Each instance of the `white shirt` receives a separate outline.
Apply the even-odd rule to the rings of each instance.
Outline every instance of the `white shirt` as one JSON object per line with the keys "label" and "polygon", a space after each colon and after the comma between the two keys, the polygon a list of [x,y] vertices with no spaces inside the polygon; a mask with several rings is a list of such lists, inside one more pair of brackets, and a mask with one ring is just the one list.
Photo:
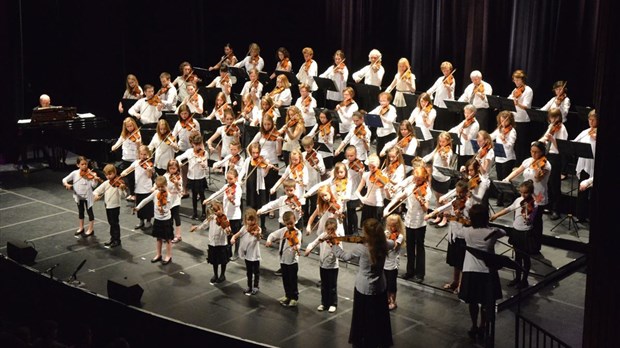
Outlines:
{"label": "white shirt", "polygon": [[254,68],[255,68],[259,71],[263,70],[265,64],[263,58],[259,56],[256,64],[252,64],[252,58],[251,56],[247,56],[242,60],[240,61],[236,64],[234,66],[239,68],[243,66],[248,73]]}
{"label": "white shirt", "polygon": [[[549,154],[559,154],[559,150],[556,145],[551,142],[552,141],[547,141],[546,136],[550,132],[553,125],[550,124],[547,130],[543,136],[540,140],[540,141],[546,143],[549,150],[548,151]],[[568,133],[564,124],[561,124],[560,128],[553,136],[555,139],[566,140],[568,139]]]}
{"label": "white shirt", "polygon": [[[466,102],[473,105],[478,109],[483,108],[489,108],[488,99],[485,95],[484,99],[477,93],[473,93],[475,85],[471,82],[466,88],[463,93],[459,98],[458,101],[462,102]],[[487,95],[491,95],[493,91],[491,85],[484,81],[480,81],[484,86],[484,94]]]}
{"label": "white shirt", "polygon": [[349,132],[342,141],[344,145],[349,144],[355,146],[357,152],[357,156],[361,161],[365,161],[367,159],[368,151],[366,150],[365,143],[370,144],[371,133],[368,127],[365,124],[361,126],[364,127],[366,132],[364,140],[355,135],[355,127],[351,128]]}
{"label": "white shirt", "polygon": [[308,136],[313,137],[318,134],[318,142],[325,145],[329,150],[329,152],[322,150],[318,152],[324,157],[322,158],[328,157],[332,157],[334,149],[333,146],[334,130],[333,126],[329,126],[329,133],[325,135],[321,135],[319,128],[318,122],[311,130],[307,135]]}
{"label": "white shirt", "polygon": [[307,249],[312,249],[319,245],[319,264],[320,268],[327,269],[339,269],[339,262],[337,257],[336,257],[327,241],[321,242],[321,238],[326,239],[329,237],[327,232],[322,232],[315,240],[308,244]]}
{"label": "white shirt", "polygon": [[364,84],[369,85],[373,85],[379,87],[381,87],[382,80],[385,73],[385,69],[381,66],[376,70],[372,68],[370,64],[363,68],[353,73],[352,76],[353,80],[358,84],[364,78]]}
{"label": "white shirt", "polygon": [[[249,157],[244,160],[242,169],[239,173],[239,177],[242,181],[244,185],[246,185],[248,177],[252,175],[256,175],[256,184],[254,189],[257,194],[261,190],[265,190],[265,184],[264,179],[267,174],[267,170],[262,168],[256,168],[251,166],[251,157]],[[244,190],[247,192],[253,188],[246,186]]]}
{"label": "white shirt", "polygon": [[412,112],[409,118],[409,122],[414,125],[420,128],[424,137],[423,141],[424,140],[428,140],[432,139],[432,135],[430,130],[434,129],[434,122],[436,118],[437,114],[436,110],[433,107],[428,114],[426,122],[425,123],[424,117],[427,113],[418,107],[416,107]]}
{"label": "white shirt", "polygon": [[321,177],[325,172],[325,166],[322,155],[318,151],[314,151],[316,152],[317,163],[313,168],[310,164],[306,159],[307,157],[307,153],[305,150],[302,154],[304,163],[304,167],[308,167],[308,174],[309,176],[308,181],[308,185],[306,188],[314,185],[321,181]]}
{"label": "white shirt", "polygon": [[[458,237],[465,239],[467,246],[488,252],[494,253],[494,247],[496,240],[506,235],[505,231],[501,229],[491,228],[479,228],[465,227],[456,231]],[[463,267],[463,272],[468,272],[489,273],[489,269],[484,261],[477,258],[468,251],[466,251]],[[494,231],[498,231],[497,235],[487,240],[484,239]]]}
{"label": "white shirt", "polygon": [[347,81],[349,72],[346,66],[342,69],[341,73],[335,72],[335,65],[331,65],[326,71],[322,73],[319,77],[331,79],[334,83],[338,91],[332,91],[328,90],[326,97],[328,100],[343,101],[343,96],[342,92],[346,86]]}
{"label": "white shirt", "polygon": [[[159,133],[155,133],[151,140],[150,144],[148,146],[150,150],[153,154],[155,159],[154,162],[154,167],[162,169],[167,169],[167,165],[169,161],[174,158],[175,152],[174,148],[170,145],[165,143],[160,137]],[[169,135],[170,139],[173,139],[173,135]]]}
{"label": "white shirt", "polygon": [[339,132],[342,134],[349,132],[353,128],[355,127],[353,123],[352,118],[353,113],[359,110],[358,104],[354,100],[350,105],[346,106],[341,106],[337,108],[337,112],[339,117],[340,117]]}
{"label": "white shirt", "polygon": [[[392,133],[396,133],[394,128],[393,123],[396,119],[397,115],[396,109],[393,105],[389,105],[389,110],[385,114],[381,116],[381,120],[383,124],[383,127],[378,127],[376,132],[378,137],[384,137]],[[380,111],[383,106],[379,105],[368,114],[373,114],[380,115]]]}
{"label": "white shirt", "polygon": [[272,98],[274,102],[281,102],[281,106],[290,106],[292,102],[292,94],[290,88],[286,88],[281,92],[277,94],[273,97]]}
{"label": "white shirt", "polygon": [[138,143],[131,140],[127,137],[128,138],[119,137],[117,141],[113,147],[119,147],[122,143],[122,160],[130,162],[135,160],[138,156]]}
{"label": "white shirt", "polygon": [[[178,138],[177,146],[178,145],[180,151],[185,151],[191,148],[191,145],[189,141],[189,136],[191,131],[186,129],[182,127],[180,121],[177,121],[172,132],[173,136]],[[200,124],[196,119],[192,119],[193,121],[194,130],[200,131]]]}
{"label": "white shirt", "polygon": [[[384,270],[396,270],[399,268],[400,254],[401,246],[405,237],[399,233],[395,241],[395,246],[389,249],[385,262],[384,266]],[[386,237],[390,237],[390,232],[385,230]]]}
{"label": "white shirt", "polygon": [[367,191],[366,195],[362,196],[361,202],[365,205],[376,207],[384,207],[384,199],[383,188],[376,183],[370,182],[370,178],[371,172],[365,172],[362,176],[362,180],[364,180]]}
{"label": "white shirt", "polygon": [[[533,91],[530,87],[526,85],[524,91],[521,96],[517,99],[519,104],[523,105],[527,108],[525,109],[515,105],[516,111],[517,112],[513,112],[515,122],[530,122],[529,116],[525,110],[531,108],[531,105],[533,97]],[[508,97],[508,99],[515,99],[512,92]]]}
{"label": "white shirt", "polygon": [[[219,136],[221,140],[221,155],[222,157],[226,156],[231,153],[230,152],[230,146],[231,142],[239,138],[238,135],[232,135],[230,136],[226,134],[226,130],[229,126],[224,125],[219,127],[215,130],[215,134],[219,134]],[[214,146],[217,144],[211,144]]]}
{"label": "white shirt", "polygon": [[[349,162],[346,158],[341,162],[347,166],[348,176],[348,186],[350,181],[351,190],[349,191],[350,200],[356,200],[358,199],[355,193],[361,181],[363,173],[353,170],[349,168]],[[359,159],[363,162],[364,160]]]}
{"label": "white shirt", "polygon": [[96,196],[103,196],[106,209],[110,209],[119,208],[121,205],[123,200],[127,194],[126,190],[123,190],[118,187],[115,187],[110,184],[109,180],[107,180],[102,184],[100,185],[94,190],[93,195]]}
{"label": "white shirt", "polygon": [[73,171],[68,175],[62,179],[62,183],[65,184],[72,182],[73,190],[73,197],[76,203],[79,203],[80,200],[86,200],[88,208],[92,207],[94,201],[93,198],[93,190],[97,185],[97,181],[93,179],[91,180],[81,177],[79,169]]}
{"label": "white shirt", "polygon": [[318,88],[314,80],[314,76],[317,76],[318,72],[318,65],[315,60],[311,60],[311,64],[307,71],[304,67],[305,65],[305,61],[301,66],[296,76],[300,83],[300,84],[304,84],[310,86],[312,91],[316,91]]}
{"label": "white shirt", "polygon": [[159,96],[162,103],[164,105],[162,110],[165,111],[174,111],[176,106],[177,98],[177,89],[171,84],[169,84],[169,88],[166,93],[162,94]]}
{"label": "white shirt", "polygon": [[516,130],[513,127],[503,139],[500,135],[500,131],[497,127],[490,135],[495,142],[504,146],[504,152],[506,153],[506,157],[502,157],[496,156],[496,163],[505,163],[511,160],[515,160],[516,156],[514,148],[517,136]]}
{"label": "white shirt", "polygon": [[207,174],[208,164],[208,153],[205,148],[205,154],[203,157],[199,157],[194,153],[194,149],[190,148],[180,155],[175,158],[179,163],[179,164],[183,165],[182,161],[187,159],[189,163],[185,164],[188,166],[188,171],[187,178],[193,180],[197,180],[201,179],[206,178]]}
{"label": "white shirt", "polygon": [[171,209],[171,201],[167,200],[166,204],[162,206],[159,206],[158,197],[161,192],[158,190],[154,191],[148,196],[141,201],[136,207],[137,211],[138,210],[142,209],[148,202],[153,201],[154,203],[154,218],[157,220],[168,220],[172,217],[170,209]]}
{"label": "white shirt", "polygon": [[208,227],[209,231],[208,234],[208,246],[224,246],[228,245],[227,235],[225,231],[222,227],[217,224],[216,217],[215,215],[209,217],[200,224],[197,228],[203,230]]}
{"label": "white shirt", "polygon": [[284,240],[284,235],[288,228],[284,227],[273,232],[268,236],[267,240],[272,243],[277,240],[280,240],[278,250],[282,251],[280,258],[280,263],[290,265],[298,263],[299,257],[298,251],[292,249],[295,247],[299,250],[301,246],[302,237],[302,233],[297,230],[297,237],[300,243],[290,246],[288,240]]}
{"label": "white shirt", "polygon": [[260,155],[269,161],[269,163],[276,165],[279,161],[276,150],[277,146],[277,141],[268,140],[263,134],[259,131],[255,136],[251,142],[252,143],[259,143],[261,147]]}
{"label": "white shirt", "polygon": [[152,177],[148,177],[147,170],[140,165],[140,160],[135,160],[128,168],[134,168],[135,188],[135,193],[140,194],[144,194],[152,192]]}
{"label": "white shirt", "polygon": [[453,83],[447,86],[444,83],[445,76],[440,76],[436,81],[426,92],[433,97],[433,104],[439,107],[446,108],[445,100],[455,100],[455,79],[453,78]]}
{"label": "white shirt", "polygon": [[[204,102],[202,97],[199,93],[196,96],[196,101],[191,101],[184,99],[181,100],[181,102],[185,102],[185,105],[187,105],[191,114],[197,114],[201,115],[204,112],[203,105]],[[175,113],[179,114],[179,110],[182,104],[181,104],[175,109]]]}
{"label": "white shirt", "polygon": [[542,196],[542,200],[536,203],[543,206],[548,204],[548,182],[550,174],[551,169],[551,164],[547,161],[544,168],[545,170],[545,174],[540,181],[536,181],[536,170],[530,167],[534,160],[534,159],[530,157],[522,162],[521,167],[525,168],[524,169],[523,174],[523,179],[527,180],[531,179],[534,184],[534,197]]}
{"label": "white shirt", "polygon": [[306,199],[304,198],[305,190],[309,185],[309,173],[308,168],[305,164],[303,167],[301,178],[298,177],[297,179],[293,178],[291,170],[291,166],[289,164],[286,168],[281,178],[295,180],[296,184],[295,194],[299,199],[303,206]]}
{"label": "white shirt", "polygon": [[262,206],[260,209],[261,212],[278,209],[278,220],[280,224],[285,225],[283,218],[284,214],[288,211],[290,211],[294,213],[296,223],[300,219],[300,212],[292,209],[291,205],[286,203],[288,196],[286,195],[282,195],[274,200]]}
{"label": "white shirt", "polygon": [[161,111],[157,109],[157,106],[153,106],[148,103],[146,98],[141,98],[129,109],[128,113],[133,116],[139,119],[142,124],[149,124],[156,123],[162,115]]}
{"label": "white shirt", "polygon": [[224,184],[219,190],[215,192],[206,199],[211,200],[219,196],[223,205],[223,211],[229,220],[241,220],[241,208],[242,189],[240,185],[236,184],[235,193],[232,199],[233,200],[229,199],[225,191],[231,186],[228,184]]}
{"label": "white shirt", "polygon": [[567,115],[569,111],[571,104],[570,99],[567,97],[561,102],[559,106],[556,104],[557,97],[553,97],[539,110],[546,111],[557,108],[559,108],[562,115],[562,122],[565,123],[567,122]]}
{"label": "white shirt", "polygon": [[239,257],[247,261],[261,261],[260,244],[260,237],[250,234],[247,230],[245,225],[241,227],[238,233],[237,243],[239,243]]}
{"label": "white shirt", "polygon": [[[408,145],[403,149],[401,149],[403,154],[414,156],[418,145],[418,141],[417,138],[413,137],[412,138]],[[394,147],[399,143],[400,139],[399,138],[395,138],[387,143],[386,143],[380,155],[384,156],[387,152],[389,150]],[[405,165],[409,166],[409,163]]]}
{"label": "white shirt", "polygon": [[510,205],[506,209],[510,210],[514,210],[513,226],[515,230],[522,231],[528,231],[533,229],[533,218],[535,214],[535,211],[530,214],[527,220],[522,212],[521,203],[524,199],[523,197],[519,197]]}
{"label": "white shirt", "polygon": [[[167,181],[167,188],[169,196],[168,200],[171,202],[170,205],[171,207],[180,206],[182,197],[183,185],[183,180],[182,175],[178,175],[179,177],[177,180],[176,184],[171,181],[170,177],[170,173],[166,172],[168,173],[163,174]],[[153,189],[156,189],[155,185]]]}
{"label": "white shirt", "polygon": [[264,87],[262,83],[261,82],[257,80],[257,88],[253,87],[253,83],[252,81],[248,81],[245,83],[243,88],[240,94],[244,96],[253,92],[254,94],[252,98],[255,100],[260,100],[262,95],[263,87]]}
{"label": "white shirt", "polygon": [[304,120],[305,127],[311,127],[317,124],[315,109],[317,107],[317,103],[315,99],[310,95],[309,96],[311,101],[309,106],[307,108],[304,104],[304,98],[300,97],[296,100],[295,105],[301,112]]}
{"label": "white shirt", "polygon": [[[474,155],[476,153],[473,149],[472,140],[476,140],[477,134],[480,128],[478,121],[474,119],[473,123],[469,127],[463,128],[466,120],[464,120],[456,126],[452,128],[447,132],[451,133],[458,134],[461,145],[457,145],[458,154],[462,156]],[[467,139],[464,138],[467,137]]]}
{"label": "white shirt", "polygon": [[[405,195],[407,195],[406,205],[407,209],[407,212],[404,219],[405,226],[412,229],[423,227],[427,225],[426,221],[423,219],[426,214],[426,210],[425,210],[412,192],[417,188],[417,185],[408,185],[405,189]],[[425,202],[430,202],[432,195],[432,191],[429,184],[426,190],[426,194],[424,197]]]}
{"label": "white shirt", "polygon": [[[423,161],[427,163],[432,160],[432,164],[433,168],[442,167],[449,168],[452,161],[452,157],[454,154],[452,150],[449,151],[446,159],[443,158],[435,148],[432,152],[423,157]],[[440,182],[445,182],[451,179],[450,177],[443,174],[438,170],[432,170],[432,177],[436,180]]]}
{"label": "white shirt", "polygon": [[[581,171],[585,171],[587,173],[592,177],[594,176],[594,168],[595,158],[588,159],[579,157],[577,162],[576,169],[576,173],[579,175]],[[591,145],[592,151],[593,156],[595,157],[596,149],[596,141],[589,135],[590,127],[580,133],[575,139],[574,142],[588,143]]]}
{"label": "white shirt", "polygon": [[234,156],[231,154],[227,154],[222,160],[218,161],[217,161],[213,164],[213,168],[219,168],[223,167],[225,168],[224,175],[226,175],[230,169],[234,167],[238,174],[242,169],[244,161],[244,157],[240,155],[239,154],[240,158],[237,163],[233,165],[233,167],[231,167],[230,159]]}

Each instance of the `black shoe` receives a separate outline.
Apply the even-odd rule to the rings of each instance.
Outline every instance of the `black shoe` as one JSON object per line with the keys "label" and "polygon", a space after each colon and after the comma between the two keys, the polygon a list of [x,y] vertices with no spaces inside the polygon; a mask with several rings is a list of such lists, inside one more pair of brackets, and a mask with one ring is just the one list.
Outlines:
{"label": "black shoe", "polygon": [[524,281],[521,281],[517,284],[516,284],[515,288],[518,289],[523,289],[529,287],[529,284],[527,280],[522,280]]}
{"label": "black shoe", "polygon": [[274,272],[274,275],[278,276],[282,276],[282,270],[281,268],[277,270]]}
{"label": "black shoe", "polygon": [[198,216],[195,212],[191,217],[192,220],[198,220]]}
{"label": "black shoe", "polygon": [[513,279],[512,281],[508,282],[507,286],[509,287],[513,287],[519,283],[521,281],[517,279]]}
{"label": "black shoe", "polygon": [[549,219],[552,220],[556,220],[560,218],[560,216],[556,213],[558,212],[553,211],[550,216]]}
{"label": "black shoe", "polygon": [[120,246],[121,244],[120,240],[111,240],[105,243],[104,242],[104,247],[108,248],[112,248]]}
{"label": "black shoe", "polygon": [[144,228],[144,226],[145,226],[143,221],[140,222],[140,223],[134,226],[135,231],[136,230]]}
{"label": "black shoe", "polygon": [[82,235],[85,237],[89,237],[94,235],[95,233],[95,232],[93,229],[90,233],[86,233],[86,232]]}
{"label": "black shoe", "polygon": [[167,260],[162,260],[162,265],[166,265],[170,263],[171,263],[172,259],[172,257],[171,257]]}
{"label": "black shoe", "polygon": [[414,276],[413,281],[417,283],[422,283],[424,281],[424,277],[416,276]]}
{"label": "black shoe", "polygon": [[225,275],[221,275],[217,280],[216,282],[219,283],[221,283],[225,281],[226,279]]}
{"label": "black shoe", "polygon": [[216,283],[217,283],[218,279],[216,276],[213,276],[210,280],[210,284],[212,285]]}
{"label": "black shoe", "polygon": [[406,274],[403,274],[401,278],[407,280],[413,278],[413,275],[408,273],[404,273]]}
{"label": "black shoe", "polygon": [[477,327],[473,327],[467,332],[470,339],[475,340],[478,332],[478,328]]}
{"label": "black shoe", "polygon": [[82,232],[83,234],[85,230],[83,228],[78,230],[74,233],[74,236],[78,236],[82,234]]}
{"label": "black shoe", "polygon": [[110,241],[104,243],[104,247],[108,248],[112,245],[113,241],[114,240],[110,240]]}
{"label": "black shoe", "polygon": [[152,259],[151,258],[151,263],[155,263],[161,261],[162,257],[161,255],[156,257]]}

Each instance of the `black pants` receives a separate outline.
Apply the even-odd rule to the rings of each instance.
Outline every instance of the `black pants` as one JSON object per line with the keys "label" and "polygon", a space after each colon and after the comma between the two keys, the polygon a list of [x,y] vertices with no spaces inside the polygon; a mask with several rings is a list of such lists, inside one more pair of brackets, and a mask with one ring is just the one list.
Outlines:
{"label": "black pants", "polygon": [[362,211],[361,224],[362,226],[367,219],[372,218],[379,220],[377,221],[382,221],[383,207],[371,206],[363,204]]}
{"label": "black pants", "polygon": [[393,269],[395,270],[384,270],[384,272],[386,280],[386,289],[388,293],[394,293],[394,295],[397,291],[397,283],[398,269]]}
{"label": "black pants", "polygon": [[328,269],[320,267],[321,291],[321,304],[326,307],[333,306],[337,306],[337,281],[339,269],[338,268],[332,269]]}
{"label": "black pants", "polygon": [[78,216],[81,221],[85,218],[85,209],[87,213],[89,218],[89,221],[93,221],[95,219],[92,207],[88,208],[86,208],[88,204],[86,200],[79,200],[77,204],[78,210]]}
{"label": "black pants", "polygon": [[181,226],[180,211],[180,205],[178,205],[171,208],[171,212],[172,218],[175,224],[176,227]]}
{"label": "black pants", "polygon": [[201,202],[203,216],[206,212],[205,211],[206,207],[202,203],[206,199],[205,195],[206,183],[206,178],[194,180],[192,179],[188,179],[188,186],[192,192],[192,198],[193,214],[197,216],[197,206],[199,201]]}
{"label": "black pants", "polygon": [[347,201],[346,206],[347,211],[346,214],[346,218],[345,235],[351,235],[356,233],[359,225],[357,213],[356,208],[360,203],[358,199]]}
{"label": "black pants", "polygon": [[426,226],[418,228],[406,228],[407,250],[407,267],[406,274],[410,276],[413,275],[423,278],[425,275],[425,250],[424,245]]}
{"label": "black pants", "polygon": [[106,209],[106,214],[108,222],[110,226],[110,231],[111,241],[120,241],[120,226],[119,221],[120,211],[120,207],[115,208]]}
{"label": "black pants", "polygon": [[245,260],[246,269],[247,285],[248,288],[258,288],[259,286],[260,272],[260,261],[251,261]]}
{"label": "black pants", "polygon": [[[242,220],[238,219],[236,220],[229,220],[231,229],[231,233],[227,236],[228,245],[227,243],[228,252],[229,256],[232,255],[232,246],[230,242],[233,235],[235,234],[241,229],[242,225]],[[236,242],[234,247],[235,253],[235,255],[238,255],[239,247],[240,243]]]}
{"label": "black pants", "polygon": [[[304,225],[305,225],[311,215],[315,210],[317,205],[317,195],[313,195],[313,196],[306,198],[306,203],[302,206],[303,216],[302,221],[303,219]],[[318,220],[314,222],[317,224]]]}
{"label": "black pants", "polygon": [[298,264],[296,263],[289,265],[281,263],[282,277],[285,294],[286,297],[291,300],[298,300],[298,294],[299,296],[298,287]]}
{"label": "black pants", "polygon": [[549,200],[548,205],[550,210],[558,212],[560,198],[561,196],[561,159],[559,154],[553,154],[549,153],[546,157],[551,165],[551,170],[548,182],[549,196]]}
{"label": "black pants", "polygon": [[532,235],[533,241],[532,251],[536,253],[540,252],[542,243],[543,227],[543,223],[542,219],[543,211],[547,208],[547,204],[543,206],[539,206],[537,207],[533,221]]}

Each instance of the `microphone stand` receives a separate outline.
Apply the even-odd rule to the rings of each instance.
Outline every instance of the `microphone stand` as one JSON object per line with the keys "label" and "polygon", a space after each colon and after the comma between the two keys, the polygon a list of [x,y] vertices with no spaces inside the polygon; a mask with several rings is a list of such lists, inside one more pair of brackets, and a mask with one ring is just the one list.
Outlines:
{"label": "microphone stand", "polygon": [[67,282],[75,286],[80,287],[84,286],[84,283],[80,282],[82,281],[77,280],[77,273],[79,272],[86,262],[86,259],[84,259],[79,265],[70,277]]}

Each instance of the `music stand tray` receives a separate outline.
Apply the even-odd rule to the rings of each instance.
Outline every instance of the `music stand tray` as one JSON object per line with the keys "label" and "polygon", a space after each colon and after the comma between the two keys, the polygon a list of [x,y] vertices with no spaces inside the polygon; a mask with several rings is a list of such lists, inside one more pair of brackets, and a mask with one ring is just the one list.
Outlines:
{"label": "music stand tray", "polygon": [[414,126],[415,137],[420,141],[424,141],[424,135],[421,129],[422,128],[418,126]]}
{"label": "music stand tray", "polygon": [[139,100],[137,99],[121,99],[121,104],[124,110],[122,114],[125,116],[129,116],[128,110]]}
{"label": "music stand tray", "polygon": [[412,107],[412,109],[415,109],[419,95],[414,93],[415,94],[403,93],[404,100],[407,107]]}
{"label": "music stand tray", "polygon": [[440,173],[451,178],[461,178],[465,176],[465,174],[457,170],[451,168],[445,167],[434,167],[434,169],[438,170]]}
{"label": "music stand tray", "polygon": [[365,124],[369,127],[375,127],[380,128],[384,127],[383,122],[381,119],[380,115],[376,114],[365,114],[365,120],[364,118]]}
{"label": "music stand tray", "polygon": [[248,74],[245,70],[244,68],[235,67],[233,66],[229,66],[228,68],[229,74],[236,77],[238,82],[242,83],[241,84],[241,85],[246,82],[249,78]]}
{"label": "music stand tray", "polygon": [[512,183],[508,182],[504,182],[500,180],[494,180],[493,179],[492,184],[498,192],[499,192],[505,195],[508,195],[512,197],[516,196],[520,196],[519,192]]}
{"label": "music stand tray", "polygon": [[526,109],[526,111],[531,121],[547,124],[548,112],[546,111],[541,110],[537,109],[533,109],[529,108],[531,109]]}
{"label": "music stand tray", "polygon": [[586,121],[588,120],[588,116],[590,112],[592,109],[591,107],[587,107],[575,105],[575,107],[578,116],[580,120]]}
{"label": "music stand tray", "polygon": [[516,112],[516,109],[513,100],[499,96],[490,95],[486,95],[489,105],[489,106],[499,110],[505,110],[509,111]]}
{"label": "music stand tray", "polygon": [[459,114],[463,114],[463,110],[465,106],[469,104],[469,103],[457,101],[449,100],[444,100],[447,110],[451,112]]}
{"label": "music stand tray", "polygon": [[314,80],[318,87],[318,90],[339,92],[333,80],[327,78],[323,78],[316,76],[315,75]]}

